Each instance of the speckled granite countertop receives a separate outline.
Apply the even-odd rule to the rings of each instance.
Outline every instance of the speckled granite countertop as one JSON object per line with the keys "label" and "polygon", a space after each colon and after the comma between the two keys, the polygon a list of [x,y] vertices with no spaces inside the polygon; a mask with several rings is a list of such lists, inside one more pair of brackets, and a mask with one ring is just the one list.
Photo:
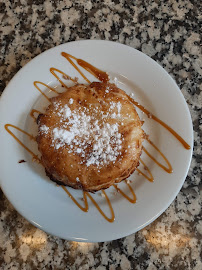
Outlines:
{"label": "speckled granite countertop", "polygon": [[201,30],[200,26],[202,6],[198,0],[155,1],[110,0],[96,1],[78,0],[73,1],[67,0],[60,1],[52,0],[3,0],[0,4],[0,46],[1,50],[0,61],[0,88],[1,92],[15,73],[35,56],[56,45],[80,39],[103,39],[115,41],[129,45],[147,54],[163,66],[177,82],[189,106],[192,117],[194,129],[194,152],[190,170],[182,189],[175,200],[167,210],[153,223],[137,233],[122,239],[106,243],[95,244],[70,242],[48,235],[30,224],[16,212],[0,190],[0,269],[107,269],[174,269],[179,270],[183,269],[202,270],[201,251],[201,236],[202,232],[201,209],[201,189],[202,169],[201,165],[202,157],[201,145],[202,126],[201,122],[202,108],[202,100],[201,39]]}

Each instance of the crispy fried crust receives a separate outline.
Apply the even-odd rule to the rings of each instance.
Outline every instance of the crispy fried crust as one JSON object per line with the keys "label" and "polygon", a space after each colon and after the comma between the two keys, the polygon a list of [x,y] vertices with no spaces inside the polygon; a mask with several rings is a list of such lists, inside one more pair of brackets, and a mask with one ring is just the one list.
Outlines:
{"label": "crispy fried crust", "polygon": [[[92,192],[110,187],[112,184],[117,183],[127,178],[132,174],[139,164],[139,160],[142,149],[142,144],[144,137],[144,133],[141,127],[142,123],[134,107],[130,102],[128,97],[124,91],[116,87],[114,84],[93,82],[88,86],[79,84],[69,88],[67,91],[52,99],[52,103],[47,109],[45,114],[40,114],[37,120],[39,130],[37,138],[38,148],[41,153],[42,162],[45,168],[47,174],[50,179],[58,184],[70,186],[76,189],[81,189]],[[71,110],[75,110],[79,107],[89,107],[90,103],[93,106],[98,106],[100,111],[106,112],[109,110],[110,102],[121,102],[121,119],[105,119],[105,122],[112,124],[117,123],[122,137],[122,148],[115,162],[110,162],[104,166],[98,166],[94,164],[87,166],[81,155],[77,154],[69,153],[69,147],[68,145],[56,150],[52,144],[53,137],[52,132],[55,125],[59,123],[60,119],[58,115],[54,112],[55,108],[53,105],[54,102],[59,102],[63,106],[68,103],[71,97],[75,102],[69,106]],[[49,127],[49,132],[45,136],[40,132],[40,128],[44,125]],[[99,123],[103,120],[101,114],[96,116]],[[89,154],[92,150],[92,145],[88,145],[87,150]],[[110,91],[105,91],[107,87]]]}

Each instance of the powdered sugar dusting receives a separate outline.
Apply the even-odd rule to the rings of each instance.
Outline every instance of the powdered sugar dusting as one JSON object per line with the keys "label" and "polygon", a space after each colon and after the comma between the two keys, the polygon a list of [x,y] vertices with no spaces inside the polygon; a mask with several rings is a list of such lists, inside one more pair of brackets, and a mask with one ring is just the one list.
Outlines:
{"label": "powdered sugar dusting", "polygon": [[71,98],[70,97],[69,104],[73,104],[74,100]]}
{"label": "powdered sugar dusting", "polygon": [[[79,108],[71,110],[67,104],[63,105],[55,102],[54,106],[56,109],[56,115],[60,118],[58,125],[52,130],[52,146],[57,150],[63,147],[67,148],[68,152],[81,157],[81,164],[85,163],[88,167],[92,165],[97,166],[102,166],[115,161],[121,156],[122,142],[122,136],[119,130],[119,125],[116,120],[112,123],[107,119],[116,119],[121,117],[121,102],[111,102],[108,111],[102,111],[99,106],[91,105],[90,103],[88,107],[80,106]],[[70,99],[68,103],[71,105],[74,101]]]}
{"label": "powdered sugar dusting", "polygon": [[49,127],[45,126],[47,125],[42,125],[40,128],[40,132],[44,134],[48,134]]}
{"label": "powdered sugar dusting", "polygon": [[58,115],[61,116],[63,115],[64,120],[65,119],[70,117],[71,115],[71,111],[69,107],[65,104],[64,107],[63,107],[58,111]]}
{"label": "powdered sugar dusting", "polygon": [[106,94],[107,92],[108,94],[110,89],[108,85],[105,90]]}
{"label": "powdered sugar dusting", "polygon": [[113,81],[116,86],[118,85],[118,81],[117,77],[114,77]]}
{"label": "powdered sugar dusting", "polygon": [[54,128],[53,131],[54,140],[56,141],[55,146],[56,149],[58,149],[66,144],[70,144],[74,138],[74,134],[69,131],[64,129]]}
{"label": "powdered sugar dusting", "polygon": [[[90,157],[87,161],[87,166],[89,166],[92,164],[96,164],[97,166],[106,164],[110,162],[112,162],[116,160],[118,155],[119,155],[119,151],[121,146],[122,141],[118,139],[117,141],[117,135],[119,135],[118,129],[118,125],[117,124],[111,125],[107,123],[101,128],[98,136],[98,140],[93,144],[93,151]],[[112,144],[116,145],[114,146],[116,147],[112,147]]]}

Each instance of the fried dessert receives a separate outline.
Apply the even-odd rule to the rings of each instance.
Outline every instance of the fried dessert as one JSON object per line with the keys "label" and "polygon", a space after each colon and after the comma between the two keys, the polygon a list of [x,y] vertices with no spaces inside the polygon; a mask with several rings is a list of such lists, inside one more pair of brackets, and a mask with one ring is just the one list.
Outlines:
{"label": "fried dessert", "polygon": [[92,192],[107,188],[114,184],[126,179],[137,168],[142,149],[142,144],[144,137],[144,133],[141,127],[142,123],[133,105],[124,91],[116,87],[115,84],[94,82],[89,85],[78,84],[70,88],[65,92],[51,99],[51,103],[47,108],[44,114],[40,114],[37,120],[38,126],[38,133],[37,138],[38,148],[41,154],[42,163],[49,178],[59,184],[69,186],[74,188]]}

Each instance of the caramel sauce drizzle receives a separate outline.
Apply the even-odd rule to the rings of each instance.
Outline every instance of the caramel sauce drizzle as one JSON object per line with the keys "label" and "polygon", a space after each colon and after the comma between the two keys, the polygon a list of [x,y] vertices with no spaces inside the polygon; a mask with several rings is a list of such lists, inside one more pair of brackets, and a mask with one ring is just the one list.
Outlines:
{"label": "caramel sauce drizzle", "polygon": [[[78,65],[79,65],[97,78],[101,81],[105,83],[109,81],[109,77],[107,73],[102,71],[83,60],[75,57],[62,51],[61,55],[66,58],[69,62],[80,74],[89,84],[91,83],[78,67],[71,59],[75,59]],[[115,220],[115,215],[110,201],[105,191],[103,189],[102,192],[107,202],[111,213],[111,218],[107,217],[97,203],[93,198],[88,192],[83,192],[83,196],[84,206],[79,203],[68,190],[65,186],[62,186],[63,189],[68,195],[75,204],[83,211],[88,212],[89,207],[87,197],[89,198],[100,213],[107,221],[112,222]],[[165,123],[151,113],[147,110],[141,105],[128,96],[131,102],[146,114],[148,118],[153,119],[169,131],[186,149],[190,149],[190,146],[184,141],[182,137],[178,134],[170,127]],[[9,128],[9,126],[25,134],[31,139],[36,141],[36,138],[32,135],[23,130],[18,127],[11,124],[6,124],[4,127],[9,134],[25,149],[32,155],[34,159],[41,163],[41,161],[37,155],[33,153],[30,149],[19,140]],[[169,167],[166,167],[155,159],[143,146],[143,151],[160,167],[168,173],[172,173],[172,167],[170,163],[165,156],[153,142],[146,138],[147,141],[158,151],[161,156],[165,161]],[[64,87],[68,89],[67,85],[63,83],[63,82],[55,72],[59,73],[66,77],[67,79],[77,83],[77,80],[72,78],[61,70],[51,67],[50,71],[53,75],[60,83]],[[132,199],[127,195],[115,184],[113,185],[117,192],[118,192],[127,200],[132,203],[136,203],[136,196],[130,184],[125,181],[132,195]],[[39,88],[38,83],[46,87],[55,93],[60,94],[55,89],[40,81],[35,81],[34,85],[39,92],[50,102],[50,98]],[[144,162],[140,158],[140,161],[143,165],[145,170],[148,172],[149,176],[148,176],[138,168],[135,170],[144,177],[151,182],[153,182],[154,178],[151,172]],[[34,113],[40,114],[40,111],[34,109],[30,112],[30,116],[36,120]]]}
{"label": "caramel sauce drizzle", "polygon": [[118,192],[126,199],[130,202],[132,203],[136,203],[136,196],[133,190],[133,189],[130,184],[125,181],[124,181],[129,188],[130,191],[133,197],[134,198],[131,198],[127,195],[119,188],[117,184],[113,184],[114,187],[117,191]]}
{"label": "caramel sauce drizzle", "polygon": [[143,145],[143,150],[156,164],[168,173],[172,173],[173,171],[173,169],[170,163],[163,153],[160,150],[150,139],[146,138],[146,139],[157,151],[165,161],[166,162],[168,167],[166,167],[155,159],[154,156],[153,156],[148,152],[144,146]]}
{"label": "caramel sauce drizzle", "polygon": [[55,78],[56,76],[56,78],[60,83],[61,85],[67,89],[68,89],[67,85],[65,84],[64,83],[55,72],[55,71],[61,74],[65,77],[67,77],[65,78],[74,82],[74,83],[78,82],[76,80],[72,78],[68,75],[62,71],[56,68],[52,67],[51,69],[50,67],[50,72],[52,73]]}
{"label": "caramel sauce drizzle", "polygon": [[14,125],[10,124],[7,124],[4,126],[6,130],[18,143],[32,155],[34,159],[38,161],[38,162],[42,162],[41,161],[38,156],[31,151],[25,144],[23,144],[21,140],[17,138],[16,134],[15,136],[14,133],[8,128],[11,127],[21,132],[26,135],[32,140],[36,140],[36,138],[32,135],[28,133],[20,128]]}
{"label": "caramel sauce drizzle", "polygon": [[129,96],[128,96],[131,102],[136,106],[148,116],[148,118],[155,120],[157,122],[171,133],[184,147],[184,148],[188,150],[189,148],[190,150],[190,145],[188,145],[182,137],[169,126],[164,122],[155,116],[146,109],[141,105]]}
{"label": "caramel sauce drizzle", "polygon": [[88,201],[87,202],[87,197],[89,197],[89,198],[100,213],[108,222],[113,222],[115,220],[115,216],[114,211],[112,207],[111,203],[105,191],[103,189],[102,192],[104,195],[108,205],[111,213],[111,217],[110,218],[105,215],[105,214],[97,203],[93,198],[88,192],[83,192],[83,194],[84,208],[75,198],[68,190],[65,186],[62,186],[63,189],[68,195],[71,199],[82,211],[87,212],[88,212],[89,208]]}
{"label": "caramel sauce drizzle", "polygon": [[65,52],[62,52],[61,55],[67,59],[70,63],[80,74],[89,84],[91,83],[87,78],[75,64],[71,59],[71,58],[75,60],[76,60],[77,64],[84,68],[86,70],[93,75],[98,79],[103,82],[105,83],[109,81],[109,77],[107,73],[95,67],[89,63],[81,59],[79,59]]}
{"label": "caramel sauce drizzle", "polygon": [[35,120],[38,118],[33,115],[36,114],[34,113],[41,114],[41,112],[35,109],[32,109],[30,113],[30,116]]}
{"label": "caramel sauce drizzle", "polygon": [[40,84],[44,86],[54,92],[58,94],[59,94],[59,92],[55,90],[55,89],[44,83],[39,81],[34,81],[33,85],[34,83],[34,85],[41,94],[49,101],[50,101],[50,98],[39,88],[38,84]]}
{"label": "caramel sauce drizzle", "polygon": [[148,176],[140,170],[141,169],[136,168],[136,171],[143,176],[148,180],[151,182],[155,181],[154,180],[154,178],[151,172],[148,167],[143,161],[140,157],[140,163],[142,163],[144,167],[144,169],[148,172],[149,176]]}

